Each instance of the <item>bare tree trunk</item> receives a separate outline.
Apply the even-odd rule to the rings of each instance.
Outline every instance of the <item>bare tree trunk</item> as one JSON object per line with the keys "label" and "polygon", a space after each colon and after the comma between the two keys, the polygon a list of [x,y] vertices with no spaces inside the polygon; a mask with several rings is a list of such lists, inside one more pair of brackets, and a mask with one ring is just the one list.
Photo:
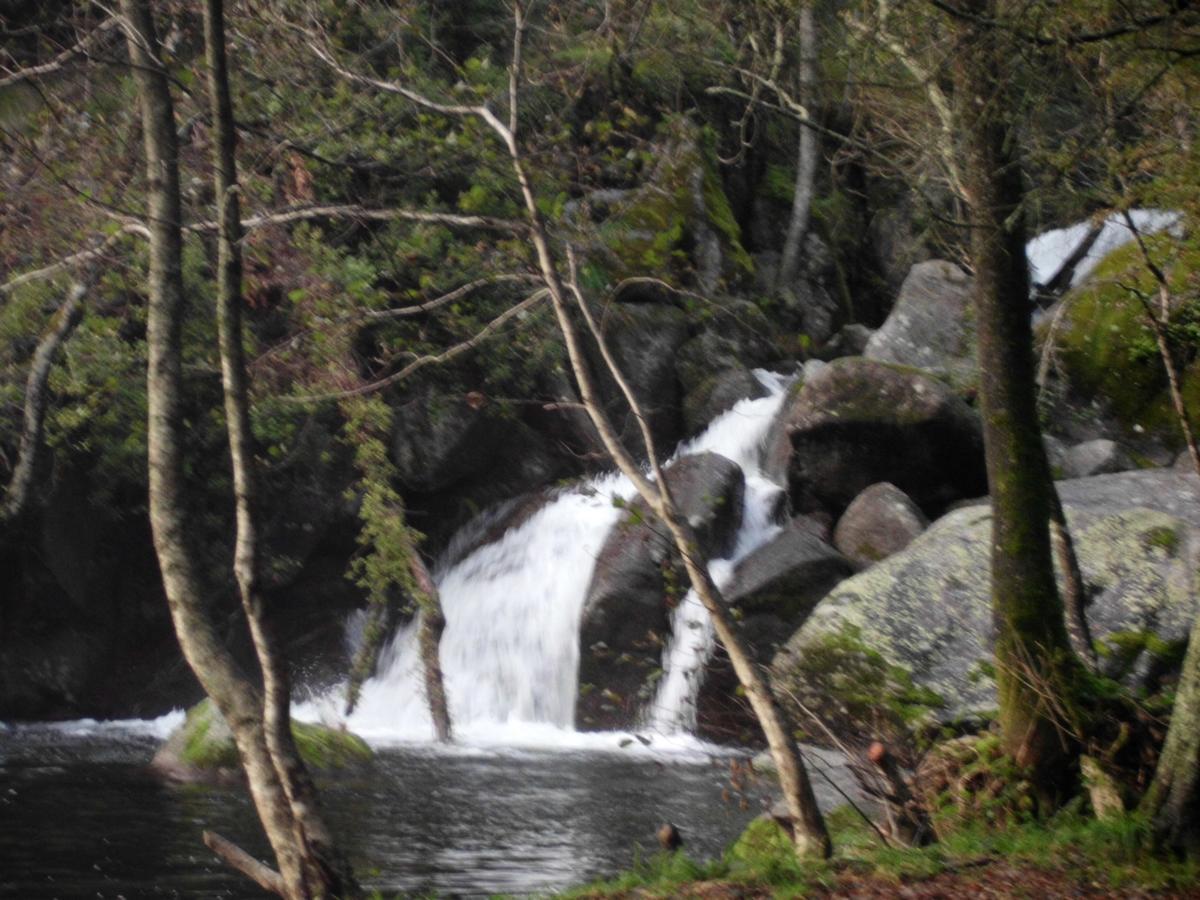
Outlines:
{"label": "bare tree trunk", "polygon": [[1153,781],[1140,806],[1141,812],[1149,818],[1159,838],[1168,845],[1186,852],[1193,857],[1200,856],[1200,615],[1192,628],[1168,730]]}
{"label": "bare tree trunk", "polygon": [[320,897],[306,882],[304,854],[296,842],[294,817],[267,747],[263,729],[263,695],[241,671],[219,637],[208,606],[209,592],[192,538],[194,531],[186,516],[183,445],[181,335],[183,304],[181,206],[174,108],[148,0],[121,0],[129,53],[138,89],[145,149],[150,231],[150,264],[147,313],[149,511],[155,547],[175,630],[185,657],[233,732],[256,808],[279,867],[281,894],[288,898]]}
{"label": "bare tree trunk", "polygon": [[[811,208],[815,187],[815,176],[819,150],[817,135],[807,124],[801,123],[799,127],[796,174],[791,215],[775,280],[775,292],[786,290],[795,282],[805,237],[808,231]],[[800,5],[798,26],[799,48],[799,78],[798,101],[810,114],[815,93],[817,46],[817,38],[813,15],[812,0],[804,0]]]}
{"label": "bare tree trunk", "polygon": [[[551,250],[545,221],[526,173],[515,134],[516,72],[512,75],[510,128],[491,115],[484,116],[505,142],[524,201],[532,240],[584,405],[610,456],[671,534],[697,595],[713,620],[716,635],[721,642],[761,724],[778,771],[784,796],[793,820],[793,837],[798,857],[828,857],[833,849],[792,732],[782,711],[730,621],[721,595],[709,574],[695,534],[678,511],[662,473],[648,421],[632,389],[603,338],[573,277],[572,290],[598,344],[603,358],[635,416],[656,481],[651,484],[622,445],[597,396],[580,337],[567,305],[566,292]],[[523,27],[518,14],[518,36]]]}
{"label": "bare tree trunk", "polygon": [[[1024,190],[1014,150],[1006,83],[996,80],[1008,69],[996,28],[960,24],[961,41],[955,58],[955,82],[965,149],[963,176],[972,222],[971,256],[975,269],[974,299],[981,375],[980,398],[993,517],[992,559],[992,604],[996,635],[996,663],[1000,722],[1006,750],[1020,765],[1030,768],[1034,782],[1048,799],[1071,753],[1062,710],[1072,710],[1077,663],[1066,635],[1062,603],[1054,579],[1048,523],[1053,513],[1054,486],[1037,419],[1031,325],[1028,306],[1029,280],[1021,202]],[[973,20],[994,19],[995,0],[971,0],[966,7]]]}
{"label": "bare tree trunk", "polygon": [[61,307],[56,312],[49,327],[43,335],[34,353],[25,387],[23,427],[17,459],[0,514],[0,521],[15,521],[25,514],[32,498],[35,473],[42,446],[46,412],[49,400],[48,383],[51,370],[62,346],[69,338],[82,318],[84,301],[88,288],[86,284],[80,282],[73,285]]}
{"label": "bare tree trunk", "polygon": [[348,865],[337,849],[322,816],[315,786],[296,748],[290,718],[291,691],[287,669],[266,613],[259,580],[260,558],[256,521],[256,489],[248,384],[243,345],[241,281],[242,275],[240,204],[236,162],[236,129],[229,83],[224,26],[223,0],[208,0],[203,7],[214,155],[215,194],[218,207],[218,294],[217,313],[224,399],[236,504],[236,533],[234,571],[263,680],[263,728],[268,751],[292,812],[296,840],[304,863],[307,885],[314,895],[330,894],[340,896],[357,890]]}
{"label": "bare tree trunk", "polygon": [[[531,243],[562,334],[584,406],[611,458],[670,532],[698,595],[713,619],[718,639],[723,643],[767,737],[794,823],[793,837],[798,855],[806,857],[829,856],[831,845],[791,728],[728,618],[720,593],[709,575],[694,533],[679,513],[662,476],[649,424],[593,320],[590,324],[608,368],[627,399],[637,422],[657,483],[650,482],[621,443],[598,398],[556,259],[551,249],[545,221],[527,175],[517,139],[519,89],[525,18],[524,5],[513,3],[515,27],[512,57],[509,69],[509,106],[506,124],[489,107],[437,103],[402,84],[368,78],[345,69],[321,45],[311,44],[318,56],[340,74],[353,81],[401,95],[420,106],[448,116],[477,116],[502,139],[522,194]],[[571,288],[585,317],[592,318],[574,277]]]}

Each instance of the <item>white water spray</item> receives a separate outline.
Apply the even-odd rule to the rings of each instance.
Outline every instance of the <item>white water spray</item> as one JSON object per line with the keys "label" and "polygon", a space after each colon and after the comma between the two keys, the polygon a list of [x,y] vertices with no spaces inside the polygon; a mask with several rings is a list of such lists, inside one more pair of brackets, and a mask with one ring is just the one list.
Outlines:
{"label": "white water spray", "polygon": [[[596,742],[573,731],[582,608],[597,556],[620,511],[612,499],[630,500],[636,491],[624,476],[612,474],[592,479],[561,494],[498,540],[476,549],[441,575],[438,582],[446,625],[439,651],[456,735],[471,744],[591,745]],[[761,444],[784,396],[787,379],[762,371],[755,373],[771,394],[761,399],[740,401],[694,440],[680,447],[675,458],[712,450],[741,465],[746,478],[743,521],[731,559],[714,561],[712,571],[719,584],[732,573],[733,564],[779,531],[770,518],[780,488],[764,478],[760,466]],[[415,627],[409,626],[399,633],[380,660],[380,674],[364,684],[358,706],[345,724],[354,731],[374,741],[430,740],[434,732],[426,703]],[[711,622],[690,594],[674,613],[675,636],[664,658],[664,673],[650,724],[664,735],[678,735],[694,725],[694,697],[699,677],[712,646]],[[341,691],[297,707],[299,718],[336,719]],[[614,743],[610,735],[595,738],[603,745]]]}

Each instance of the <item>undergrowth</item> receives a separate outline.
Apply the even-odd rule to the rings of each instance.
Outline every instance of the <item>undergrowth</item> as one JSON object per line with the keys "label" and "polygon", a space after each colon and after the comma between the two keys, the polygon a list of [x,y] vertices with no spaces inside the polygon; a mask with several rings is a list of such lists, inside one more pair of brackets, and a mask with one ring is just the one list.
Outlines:
{"label": "undergrowth", "polygon": [[641,896],[671,896],[698,882],[737,884],[780,896],[799,896],[834,885],[843,877],[867,878],[898,883],[918,881],[945,873],[983,871],[992,863],[1057,873],[1106,888],[1156,890],[1188,888],[1200,885],[1200,865],[1153,853],[1147,826],[1132,816],[1113,822],[1099,823],[1076,805],[1065,808],[1048,821],[1023,823],[1004,828],[965,828],[924,849],[885,846],[871,828],[846,807],[833,811],[827,818],[836,849],[833,860],[799,863],[784,832],[770,820],[756,820],[722,858],[699,864],[680,853],[659,853],[636,860],[631,869],[610,880],[596,882],[568,892],[568,897],[622,896],[636,891]]}

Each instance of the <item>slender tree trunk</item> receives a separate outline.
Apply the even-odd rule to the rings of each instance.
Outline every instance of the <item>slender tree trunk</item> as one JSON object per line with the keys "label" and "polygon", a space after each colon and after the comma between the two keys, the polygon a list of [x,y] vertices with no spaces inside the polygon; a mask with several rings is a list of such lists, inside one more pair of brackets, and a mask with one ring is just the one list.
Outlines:
{"label": "slender tree trunk", "polygon": [[[804,123],[799,128],[796,174],[791,215],[782,251],[781,259],[775,281],[775,292],[788,289],[796,279],[805,237],[808,231],[812,201],[814,196],[816,167],[818,160],[818,140],[815,132]],[[811,113],[815,93],[817,46],[817,36],[814,21],[812,0],[803,0],[798,13],[799,73],[798,102]]]}
{"label": "slender tree trunk", "polygon": [[[963,178],[971,213],[971,254],[975,269],[974,299],[981,375],[980,398],[993,517],[992,598],[1000,724],[1006,749],[1019,764],[1030,769],[1036,784],[1048,797],[1070,751],[1063,712],[1072,710],[1077,662],[1071,652],[1053,571],[1048,523],[1052,517],[1054,487],[1038,424],[1022,201],[1023,187],[1016,157],[1007,85],[1001,80],[1008,67],[996,28],[959,24],[962,41],[956,52],[955,77],[965,154]],[[995,0],[969,0],[965,9],[976,21],[995,18]]]}
{"label": "slender tree trunk", "polygon": [[296,842],[303,859],[307,889],[315,896],[330,894],[340,896],[357,890],[348,865],[336,848],[322,816],[316,789],[295,745],[290,718],[291,691],[287,668],[267,616],[260,588],[260,556],[256,522],[256,486],[247,374],[243,349],[241,226],[236,160],[236,130],[229,81],[224,24],[224,0],[208,0],[203,7],[214,156],[215,195],[218,207],[218,292],[217,315],[226,421],[233,476],[236,512],[234,572],[263,679],[263,728],[268,751],[292,812]]}
{"label": "slender tree trunk", "polygon": [[632,389],[608,348],[573,277],[572,289],[598,343],[604,361],[619,386],[638,423],[649,461],[657,479],[651,484],[622,445],[597,396],[580,337],[567,302],[567,294],[550,247],[546,225],[523,164],[515,134],[493,117],[490,123],[506,143],[525,204],[531,238],[580,391],[581,399],[607,450],[621,471],[634,483],[640,495],[669,530],[697,595],[713,620],[716,636],[724,646],[766,737],[779,774],[783,794],[793,821],[793,838],[798,857],[822,858],[831,854],[832,846],[793,734],[785,716],[729,618],[720,592],[709,574],[695,534],[678,511],[662,473],[648,421]]}
{"label": "slender tree trunk", "polygon": [[241,671],[219,637],[208,604],[209,593],[192,537],[194,531],[187,519],[183,457],[181,334],[184,297],[182,274],[182,213],[174,110],[148,0],[121,0],[129,52],[138,89],[145,149],[150,235],[147,322],[147,355],[149,512],[154,542],[175,630],[187,661],[229,725],[236,742],[255,806],[279,866],[281,894],[291,899],[317,896],[306,885],[303,855],[296,842],[294,817],[268,750],[262,726],[263,696]]}
{"label": "slender tree trunk", "polygon": [[452,728],[439,651],[445,621],[438,590],[416,547],[411,547],[411,570],[417,595],[416,600],[418,608],[418,638],[428,702],[437,740],[444,743],[452,740]]}
{"label": "slender tree trunk", "polygon": [[1141,811],[1150,819],[1159,838],[1167,845],[1186,852],[1193,857],[1200,856],[1200,615],[1193,626],[1177,690],[1169,727],[1152,784],[1141,804]]}
{"label": "slender tree trunk", "polygon": [[49,327],[43,335],[34,353],[25,389],[23,427],[16,464],[0,512],[0,521],[15,521],[23,516],[30,504],[38,460],[41,454],[46,412],[49,400],[49,376],[61,348],[76,328],[83,315],[83,302],[88,289],[86,284],[80,282],[73,285],[61,307],[57,310]]}
{"label": "slender tree trunk", "polygon": [[1052,484],[1050,498],[1051,506],[1050,527],[1053,550],[1064,577],[1065,587],[1063,598],[1066,630],[1072,647],[1079,659],[1092,671],[1096,670],[1097,660],[1086,615],[1087,596],[1086,587],[1065,513],[1057,488]]}

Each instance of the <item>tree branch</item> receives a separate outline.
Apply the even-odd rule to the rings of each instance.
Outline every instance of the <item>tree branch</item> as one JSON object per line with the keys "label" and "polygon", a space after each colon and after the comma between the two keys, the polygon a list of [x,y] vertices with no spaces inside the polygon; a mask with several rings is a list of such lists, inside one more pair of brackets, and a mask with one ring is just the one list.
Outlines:
{"label": "tree branch", "polygon": [[93,45],[111,29],[120,25],[120,19],[115,17],[106,20],[78,42],[60,53],[51,60],[45,63],[12,71],[0,78],[0,89],[25,81],[44,76],[62,69],[66,63],[76,56],[85,55]]}
{"label": "tree branch", "polygon": [[246,876],[267,891],[283,897],[287,895],[283,878],[278,872],[261,862],[233,843],[215,832],[204,830],[202,837],[206,846],[227,865]]}
{"label": "tree branch", "polygon": [[544,288],[536,291],[524,300],[510,308],[485,325],[482,329],[469,339],[453,346],[438,354],[432,354],[419,357],[394,374],[359,387],[332,393],[281,398],[287,402],[300,403],[317,403],[350,398],[374,393],[400,381],[425,367],[450,361],[477,347],[512,318],[532,308],[549,294]]}

